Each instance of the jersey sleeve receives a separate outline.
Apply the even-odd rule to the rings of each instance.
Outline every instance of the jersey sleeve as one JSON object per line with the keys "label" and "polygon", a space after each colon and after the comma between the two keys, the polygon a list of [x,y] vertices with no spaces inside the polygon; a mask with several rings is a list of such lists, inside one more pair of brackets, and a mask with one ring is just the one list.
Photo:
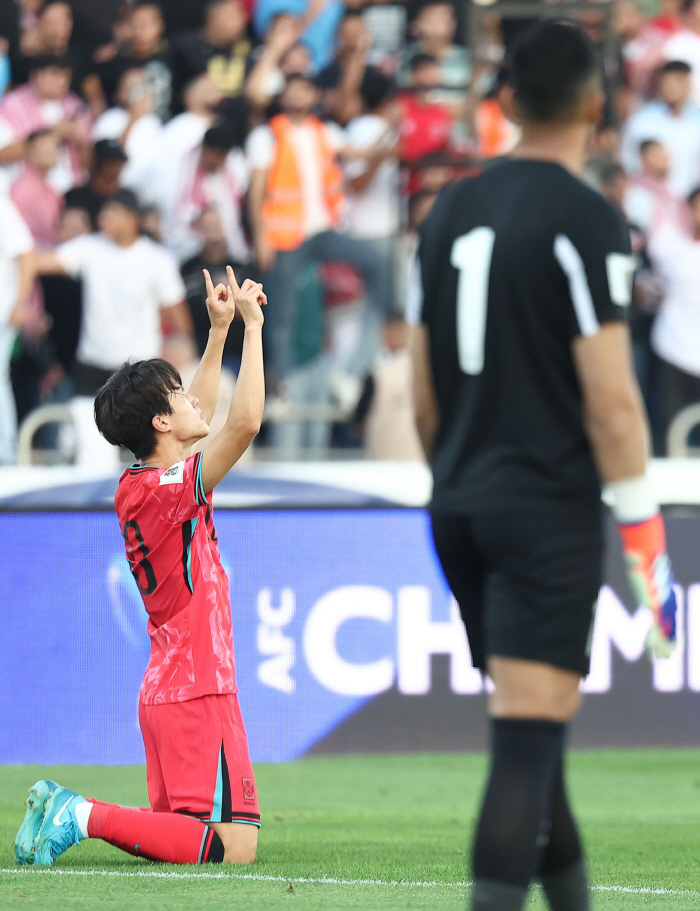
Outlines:
{"label": "jersey sleeve", "polygon": [[204,490],[201,472],[202,468],[201,453],[197,453],[185,460],[175,464],[160,475],[158,485],[152,490],[153,505],[167,524],[178,525],[194,517],[202,506],[206,506],[208,501]]}
{"label": "jersey sleeve", "polygon": [[572,337],[596,335],[603,323],[626,320],[631,298],[636,260],[631,253],[629,231],[622,218],[606,201],[600,198],[588,213],[575,213],[570,226],[556,235],[554,241],[554,257],[563,272],[569,288],[572,310],[570,325]]}

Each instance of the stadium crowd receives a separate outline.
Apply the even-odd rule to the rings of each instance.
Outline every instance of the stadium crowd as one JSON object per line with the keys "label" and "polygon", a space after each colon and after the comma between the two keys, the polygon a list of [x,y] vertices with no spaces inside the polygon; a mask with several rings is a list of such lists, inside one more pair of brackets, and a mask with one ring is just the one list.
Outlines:
{"label": "stadium crowd", "polygon": [[[478,172],[515,145],[519,130],[503,116],[498,99],[506,84],[503,63],[508,44],[524,23],[485,16],[478,40],[465,47],[465,4],[445,0],[276,0],[0,0],[0,465],[16,459],[17,423],[41,404],[70,402],[77,461],[105,458],[91,418],[93,394],[126,358],[164,355],[187,376],[205,347],[208,329],[202,268],[220,282],[230,262],[239,277],[262,280],[269,298],[266,352],[269,410],[263,441],[284,457],[363,445],[371,458],[418,458],[420,450],[412,421],[405,307],[415,235],[442,186]],[[600,51],[607,99],[605,119],[592,142],[586,178],[618,207],[628,221],[639,268],[631,317],[636,365],[654,429],[656,452],[664,455],[667,429],[678,410],[700,400],[700,0],[663,0],[653,16],[632,0],[615,0],[612,22],[615,42],[606,41],[605,10],[577,14]],[[227,344],[228,396],[241,354],[242,324],[235,323]],[[34,442],[49,449],[65,445],[65,436],[45,427]]]}

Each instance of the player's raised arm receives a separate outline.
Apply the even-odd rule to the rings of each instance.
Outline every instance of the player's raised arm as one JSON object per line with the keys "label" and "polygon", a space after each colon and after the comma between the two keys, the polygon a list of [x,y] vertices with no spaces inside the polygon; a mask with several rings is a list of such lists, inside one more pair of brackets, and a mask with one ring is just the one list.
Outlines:
{"label": "player's raised arm", "polygon": [[574,358],[583,394],[584,414],[588,435],[600,475],[609,485],[614,497],[614,513],[618,521],[632,591],[638,601],[651,609],[654,622],[647,641],[650,652],[658,657],[668,657],[676,646],[676,600],[673,588],[674,577],[667,553],[664,525],[658,504],[654,499],[646,473],[649,450],[649,429],[633,368],[628,326],[621,322],[610,322],[593,335],[578,337],[573,344]]}
{"label": "player's raised arm", "polygon": [[223,351],[230,325],[235,315],[235,306],[234,299],[227,286],[221,283],[214,287],[209,270],[203,270],[207,294],[206,305],[211,325],[206,347],[196,374],[188,391],[198,399],[205,420],[209,422],[214,413],[218,397]]}
{"label": "player's raised arm", "polygon": [[[260,430],[265,402],[265,393],[262,339],[263,313],[261,308],[267,301],[261,285],[247,279],[240,288],[231,267],[227,267],[229,282],[226,301],[232,300],[244,320],[245,328],[241,365],[226,424],[202,454],[202,482],[207,493],[218,484],[246,450]],[[218,291],[219,300],[224,292]],[[209,295],[210,279],[207,286]],[[211,289],[216,294],[218,289]]]}

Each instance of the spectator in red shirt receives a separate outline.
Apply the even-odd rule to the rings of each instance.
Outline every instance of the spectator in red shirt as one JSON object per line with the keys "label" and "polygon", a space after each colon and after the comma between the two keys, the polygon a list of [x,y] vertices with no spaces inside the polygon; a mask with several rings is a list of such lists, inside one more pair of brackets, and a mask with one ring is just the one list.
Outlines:
{"label": "spectator in red shirt", "polygon": [[430,93],[440,84],[440,68],[436,58],[426,54],[416,54],[410,62],[411,73],[409,89],[400,95],[401,113],[401,139],[402,161],[409,171],[408,192],[410,196],[418,190],[418,183],[414,164],[429,154],[446,151],[449,145],[452,126],[452,118],[446,108],[429,100]]}

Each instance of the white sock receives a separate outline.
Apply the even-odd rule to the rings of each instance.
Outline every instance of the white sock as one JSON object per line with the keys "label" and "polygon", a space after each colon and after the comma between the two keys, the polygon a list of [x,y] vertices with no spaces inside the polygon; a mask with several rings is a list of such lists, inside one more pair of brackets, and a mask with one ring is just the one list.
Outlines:
{"label": "white sock", "polygon": [[80,833],[83,838],[88,838],[88,822],[93,808],[93,804],[86,800],[84,800],[76,805],[74,811],[76,820]]}

